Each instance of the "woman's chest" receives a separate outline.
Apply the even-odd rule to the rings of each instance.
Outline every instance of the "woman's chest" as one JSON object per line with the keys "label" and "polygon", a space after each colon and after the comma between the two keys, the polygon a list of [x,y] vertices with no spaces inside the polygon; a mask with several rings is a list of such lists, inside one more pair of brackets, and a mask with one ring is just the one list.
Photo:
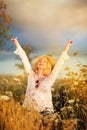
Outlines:
{"label": "woman's chest", "polygon": [[46,90],[47,89],[48,91],[49,86],[48,88],[49,84],[47,80],[47,77],[43,77],[39,78],[39,77],[35,75],[36,76],[30,76],[28,79],[28,84],[29,88],[38,90],[42,90],[43,92],[44,88]]}

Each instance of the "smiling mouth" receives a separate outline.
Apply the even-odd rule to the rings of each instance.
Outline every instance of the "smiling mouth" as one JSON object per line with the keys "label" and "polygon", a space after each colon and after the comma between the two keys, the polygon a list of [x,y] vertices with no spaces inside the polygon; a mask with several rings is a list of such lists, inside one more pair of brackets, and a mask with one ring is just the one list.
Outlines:
{"label": "smiling mouth", "polygon": [[39,64],[39,65],[44,66],[43,64]]}
{"label": "smiling mouth", "polygon": [[39,65],[39,67],[43,68],[45,66],[43,65]]}

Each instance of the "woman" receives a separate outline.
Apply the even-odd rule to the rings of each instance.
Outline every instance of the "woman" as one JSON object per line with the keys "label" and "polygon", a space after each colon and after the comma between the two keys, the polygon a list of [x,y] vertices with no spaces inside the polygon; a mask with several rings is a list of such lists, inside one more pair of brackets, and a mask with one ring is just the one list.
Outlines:
{"label": "woman", "polygon": [[37,110],[42,113],[43,112],[52,112],[54,111],[52,101],[52,97],[51,88],[53,84],[57,78],[59,72],[61,68],[64,63],[69,57],[67,54],[67,52],[72,43],[72,42],[70,39],[67,43],[67,44],[58,61],[56,63],[55,61],[51,56],[45,55],[40,56],[35,59],[33,63],[33,67],[31,67],[31,65],[24,51],[18,41],[17,38],[12,38],[12,40],[16,47],[16,51],[15,52],[21,59],[23,63],[27,74],[28,80],[27,91],[26,89],[25,99],[23,105],[25,107],[29,110],[33,108]]}

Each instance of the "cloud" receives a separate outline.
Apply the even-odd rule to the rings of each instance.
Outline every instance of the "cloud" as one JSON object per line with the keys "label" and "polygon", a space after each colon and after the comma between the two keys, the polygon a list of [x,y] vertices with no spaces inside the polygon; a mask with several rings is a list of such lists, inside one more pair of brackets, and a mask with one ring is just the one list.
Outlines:
{"label": "cloud", "polygon": [[8,61],[9,59],[13,60],[11,59],[15,58],[17,57],[13,54],[12,50],[11,52],[9,51],[1,51],[0,54],[0,62],[7,60]]}
{"label": "cloud", "polygon": [[12,0],[4,0],[7,2],[8,8],[8,13],[9,11],[12,16],[13,20],[13,22],[19,26],[20,26],[24,29],[29,29],[35,27],[41,29],[49,30],[56,29],[72,29],[70,30],[79,29],[86,29],[87,27],[87,7],[87,1],[85,0],[78,0],[74,1],[66,0],[67,1],[62,0],[56,1],[58,0],[41,0],[43,1],[37,0],[38,1],[32,0]]}
{"label": "cloud", "polygon": [[[85,38],[87,34],[86,35],[87,29],[87,4],[86,0],[81,1],[81,0],[37,0],[38,1],[34,0],[5,0],[7,4],[8,13],[10,13],[12,17],[15,28],[19,27],[23,30],[20,30],[19,35],[16,30],[15,33],[20,38],[22,42],[26,42],[23,40],[27,40],[29,44],[30,45],[34,46],[37,50],[42,51],[41,48],[44,50],[51,50],[52,52],[53,53],[58,51],[54,49],[56,48],[57,48],[61,49],[66,41],[71,38],[72,39],[77,43],[73,48],[76,49],[76,47],[79,48],[79,51],[81,50],[83,51],[84,49],[85,51],[87,38]],[[82,50],[82,45],[85,48],[83,49]],[[84,44],[83,42],[84,40]]]}

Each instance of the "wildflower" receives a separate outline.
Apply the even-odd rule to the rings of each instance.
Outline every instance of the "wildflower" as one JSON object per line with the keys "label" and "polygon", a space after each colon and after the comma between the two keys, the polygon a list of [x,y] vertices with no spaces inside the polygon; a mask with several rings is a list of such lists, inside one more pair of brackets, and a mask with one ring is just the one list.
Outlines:
{"label": "wildflower", "polygon": [[16,78],[13,78],[14,81],[20,82],[20,79]]}
{"label": "wildflower", "polygon": [[78,52],[74,52],[73,55],[74,56],[78,55]]}
{"label": "wildflower", "polygon": [[73,104],[75,101],[76,100],[72,99],[68,101],[69,104]]}
{"label": "wildflower", "polygon": [[3,81],[8,84],[8,80],[4,78]]}
{"label": "wildflower", "polygon": [[78,85],[78,82],[76,81],[75,80],[74,85]]}
{"label": "wildflower", "polygon": [[5,94],[10,97],[13,97],[13,93],[10,91],[6,91]]}
{"label": "wildflower", "polygon": [[7,95],[2,95],[1,97],[0,95],[0,100],[2,100],[6,101],[10,100],[10,97],[6,96]]}
{"label": "wildflower", "polygon": [[70,68],[68,66],[64,69],[66,70],[70,70]]}

